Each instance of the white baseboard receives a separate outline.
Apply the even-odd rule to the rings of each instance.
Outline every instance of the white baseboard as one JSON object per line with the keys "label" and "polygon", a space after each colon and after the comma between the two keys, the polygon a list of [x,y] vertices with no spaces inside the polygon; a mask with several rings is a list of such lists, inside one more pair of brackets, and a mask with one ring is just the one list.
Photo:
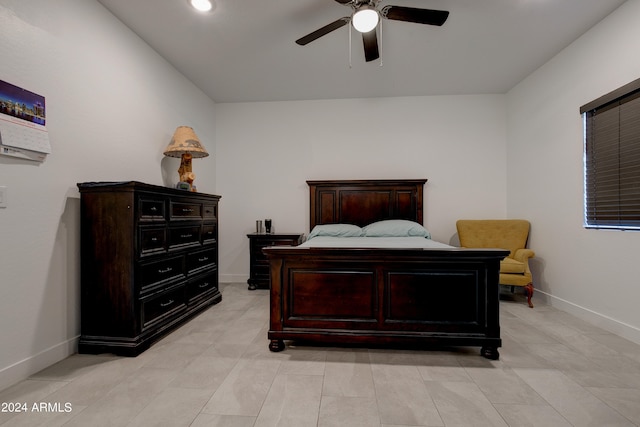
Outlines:
{"label": "white baseboard", "polygon": [[3,390],[56,363],[77,352],[79,336],[78,336],[53,346],[25,359],[20,361],[0,370],[0,390]]}
{"label": "white baseboard", "polygon": [[550,305],[595,325],[605,330],[620,336],[637,344],[640,344],[640,329],[636,327],[583,307],[558,297],[543,292],[536,289],[536,294],[542,294],[548,303]]}
{"label": "white baseboard", "polygon": [[249,274],[220,274],[219,277],[219,282],[222,283],[246,283],[249,278]]}

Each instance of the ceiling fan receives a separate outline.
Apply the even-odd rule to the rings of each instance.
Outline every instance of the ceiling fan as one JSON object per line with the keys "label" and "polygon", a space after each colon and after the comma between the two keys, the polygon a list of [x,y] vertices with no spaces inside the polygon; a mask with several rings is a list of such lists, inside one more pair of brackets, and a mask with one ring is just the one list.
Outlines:
{"label": "ceiling fan", "polygon": [[338,3],[351,7],[352,11],[351,15],[339,19],[297,40],[296,44],[305,45],[349,23],[353,25],[356,30],[362,33],[366,62],[372,61],[379,58],[378,42],[376,29],[381,17],[387,19],[439,26],[443,25],[448,18],[449,12],[447,11],[387,5],[379,11],[377,7],[380,0],[334,0]]}

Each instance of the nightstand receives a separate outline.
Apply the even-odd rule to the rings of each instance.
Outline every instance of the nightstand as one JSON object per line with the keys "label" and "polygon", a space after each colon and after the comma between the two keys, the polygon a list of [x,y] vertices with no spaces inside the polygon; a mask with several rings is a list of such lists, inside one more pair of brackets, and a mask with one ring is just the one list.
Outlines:
{"label": "nightstand", "polygon": [[247,282],[249,290],[262,289],[270,289],[269,263],[267,257],[263,254],[262,249],[269,246],[296,246],[302,242],[304,233],[251,233],[246,235],[250,241],[250,277]]}

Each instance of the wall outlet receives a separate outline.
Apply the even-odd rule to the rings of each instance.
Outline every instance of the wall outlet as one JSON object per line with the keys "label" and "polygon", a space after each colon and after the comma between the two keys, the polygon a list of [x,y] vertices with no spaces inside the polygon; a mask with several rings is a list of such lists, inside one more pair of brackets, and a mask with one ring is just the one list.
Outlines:
{"label": "wall outlet", "polygon": [[0,186],[0,208],[6,208],[7,206],[7,195],[6,186]]}

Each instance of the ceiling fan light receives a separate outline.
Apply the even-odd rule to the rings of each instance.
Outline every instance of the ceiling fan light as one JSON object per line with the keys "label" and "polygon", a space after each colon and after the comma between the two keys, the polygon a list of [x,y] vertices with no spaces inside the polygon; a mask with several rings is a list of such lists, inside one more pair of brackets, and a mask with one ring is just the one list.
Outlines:
{"label": "ceiling fan light", "polygon": [[209,0],[189,0],[189,3],[192,7],[201,12],[208,12],[212,10],[213,9],[213,5],[211,1]]}
{"label": "ceiling fan light", "polygon": [[366,5],[361,7],[353,14],[352,19],[352,24],[356,30],[362,33],[366,33],[372,30],[377,26],[379,19],[378,13],[375,9]]}

